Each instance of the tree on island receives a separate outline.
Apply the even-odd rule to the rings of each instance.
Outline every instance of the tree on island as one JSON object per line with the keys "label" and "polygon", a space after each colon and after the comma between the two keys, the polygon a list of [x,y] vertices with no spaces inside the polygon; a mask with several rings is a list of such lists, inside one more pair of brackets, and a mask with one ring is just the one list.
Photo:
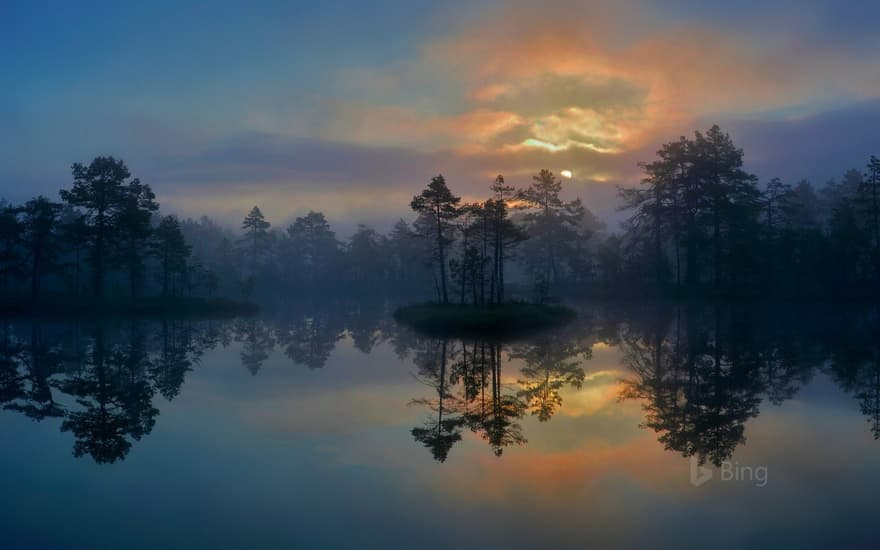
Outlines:
{"label": "tree on island", "polygon": [[515,189],[505,183],[504,176],[499,174],[490,188],[494,196],[486,202],[485,207],[491,217],[493,226],[493,268],[490,286],[490,302],[499,304],[504,302],[505,276],[505,254],[506,250],[515,246],[527,238],[527,234],[509,219],[509,208],[507,203],[515,194]]}
{"label": "tree on island", "polygon": [[411,209],[420,214],[428,214],[432,222],[426,230],[430,232],[425,236],[433,242],[433,258],[439,266],[440,276],[440,294],[442,303],[449,304],[446,267],[447,255],[447,248],[453,241],[453,222],[460,214],[458,207],[461,199],[450,192],[443,175],[434,176],[427,188],[418,195],[414,196],[411,202]]}

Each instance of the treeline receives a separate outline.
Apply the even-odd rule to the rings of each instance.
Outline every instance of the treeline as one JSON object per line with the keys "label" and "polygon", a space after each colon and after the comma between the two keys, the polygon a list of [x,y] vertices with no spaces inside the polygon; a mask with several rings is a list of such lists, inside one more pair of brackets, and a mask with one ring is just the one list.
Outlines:
{"label": "treeline", "polygon": [[[26,288],[33,299],[39,299],[46,281],[56,293],[74,297],[85,296],[97,299],[122,295],[138,298],[150,287],[166,297],[196,292],[200,287],[210,294],[216,290],[216,276],[191,259],[191,250],[184,237],[177,217],[158,215],[159,206],[150,187],[131,175],[123,161],[108,157],[97,157],[88,165],[77,163],[72,166],[73,186],[60,192],[60,203],[40,195],[22,205],[0,204],[0,286],[6,294],[21,294]],[[108,280],[119,289],[111,294],[107,292]]]}
{"label": "treeline", "polygon": [[282,231],[274,230],[256,206],[244,220],[241,235],[226,235],[208,219],[184,222],[183,229],[196,242],[213,244],[195,254],[247,290],[272,280],[298,288],[314,287],[419,290],[441,302],[488,304],[504,302],[512,285],[518,297],[542,302],[554,296],[580,294],[619,296],[697,296],[813,298],[862,297],[880,295],[880,160],[872,156],[865,172],[850,169],[841,178],[817,187],[805,180],[792,184],[775,178],[764,183],[743,169],[743,152],[718,126],[663,145],[653,161],[641,164],[645,175],[639,187],[620,189],[621,210],[629,214],[619,231],[609,232],[579,200],[564,200],[562,180],[542,169],[526,188],[514,189],[499,175],[489,188],[491,196],[483,202],[465,203],[450,188],[442,174],[435,177],[409,204],[416,215],[412,224],[400,219],[386,236],[362,224],[346,242],[340,241],[321,212],[300,217]]}
{"label": "treeline", "polygon": [[89,165],[74,164],[72,189],[62,191],[60,204],[40,196],[21,206],[3,205],[0,209],[0,284],[8,293],[29,286],[32,296],[39,296],[43,280],[55,276],[57,287],[69,293],[103,296],[107,280],[121,293],[136,297],[148,289],[166,296],[197,293],[243,296],[311,290],[413,292],[432,295],[441,303],[501,304],[513,294],[540,302],[562,294],[631,295],[706,295],[740,297],[862,297],[880,295],[880,160],[872,156],[864,173],[853,169],[817,188],[805,180],[792,184],[775,178],[763,183],[743,169],[743,152],[718,126],[663,145],[653,161],[641,164],[645,175],[639,187],[620,189],[621,209],[629,214],[620,231],[609,232],[579,200],[564,200],[562,181],[548,170],[541,170],[526,188],[514,189],[499,175],[489,187],[489,199],[465,204],[438,174],[411,202],[414,221],[398,220],[387,235],[361,224],[350,238],[341,241],[321,212],[310,212],[282,228],[274,227],[255,205],[235,232],[207,218],[180,220],[172,216],[161,217],[151,187],[132,178],[122,161],[99,156]]}
{"label": "treeline", "polygon": [[639,189],[622,189],[623,208],[631,212],[624,234],[610,238],[601,246],[598,257],[606,284],[648,286],[653,288],[709,292],[722,295],[859,296],[878,294],[880,279],[880,159],[871,156],[865,174],[854,169],[845,173],[841,181],[832,180],[816,190],[806,179],[792,185],[775,177],[761,186],[757,177],[743,170],[743,151],[735,146],[729,135],[714,126],[704,134],[696,131],[693,139],[683,138],[663,145],[653,162],[642,164],[645,176]]}

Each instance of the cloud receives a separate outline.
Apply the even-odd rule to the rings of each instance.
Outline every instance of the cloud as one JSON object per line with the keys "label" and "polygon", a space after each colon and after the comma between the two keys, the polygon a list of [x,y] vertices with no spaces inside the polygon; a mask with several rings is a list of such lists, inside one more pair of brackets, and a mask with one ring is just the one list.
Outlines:
{"label": "cloud", "polygon": [[[515,151],[536,147],[555,152],[578,148],[608,154],[630,151],[684,131],[706,115],[731,115],[797,108],[804,112],[818,112],[835,102],[863,100],[880,94],[880,79],[871,56],[858,53],[781,29],[772,37],[753,40],[742,28],[709,18],[677,21],[656,17],[658,7],[640,2],[626,2],[610,9],[606,3],[550,2],[539,7],[515,1],[488,12],[420,45],[420,61],[358,73],[367,90],[387,81],[413,92],[412,82],[423,84],[406,104],[386,105],[377,97],[361,102],[356,109],[340,107],[330,114],[325,138],[364,144],[401,145],[428,150],[453,147],[462,151]],[[438,75],[446,79],[439,86]]]}

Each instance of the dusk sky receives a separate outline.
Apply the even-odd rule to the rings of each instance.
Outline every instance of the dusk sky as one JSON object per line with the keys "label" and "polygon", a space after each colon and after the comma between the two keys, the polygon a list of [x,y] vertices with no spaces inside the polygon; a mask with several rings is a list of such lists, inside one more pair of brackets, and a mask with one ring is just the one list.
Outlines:
{"label": "dusk sky", "polygon": [[878,153],[880,120],[880,2],[839,0],[745,1],[488,2],[356,1],[300,2],[0,2],[0,196],[17,203],[39,193],[57,198],[57,189],[70,184],[70,163],[110,154],[124,159],[134,174],[153,186],[165,211],[237,221],[256,203],[276,225],[314,208],[342,227],[365,221],[384,228],[399,215],[409,217],[408,200],[441,171],[454,191],[468,198],[484,197],[494,175],[502,172],[513,185],[523,185],[541,168],[573,171],[565,193],[583,196],[588,207],[606,218],[613,210],[614,186],[638,183],[638,160],[650,160],[659,144],[718,122],[745,150],[748,167],[764,181],[774,176],[818,182],[864,165],[869,155]]}

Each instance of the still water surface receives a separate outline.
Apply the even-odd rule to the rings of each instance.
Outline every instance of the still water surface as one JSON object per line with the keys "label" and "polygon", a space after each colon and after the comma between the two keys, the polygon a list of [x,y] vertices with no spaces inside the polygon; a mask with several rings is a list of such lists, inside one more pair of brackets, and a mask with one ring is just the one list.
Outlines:
{"label": "still water surface", "polygon": [[390,304],[375,301],[281,306],[259,318],[219,321],[4,322],[0,328],[0,548],[354,547],[721,547],[878,547],[875,504],[880,482],[880,318],[876,309],[580,305],[580,318],[565,329],[512,342],[421,337],[393,323]]}

